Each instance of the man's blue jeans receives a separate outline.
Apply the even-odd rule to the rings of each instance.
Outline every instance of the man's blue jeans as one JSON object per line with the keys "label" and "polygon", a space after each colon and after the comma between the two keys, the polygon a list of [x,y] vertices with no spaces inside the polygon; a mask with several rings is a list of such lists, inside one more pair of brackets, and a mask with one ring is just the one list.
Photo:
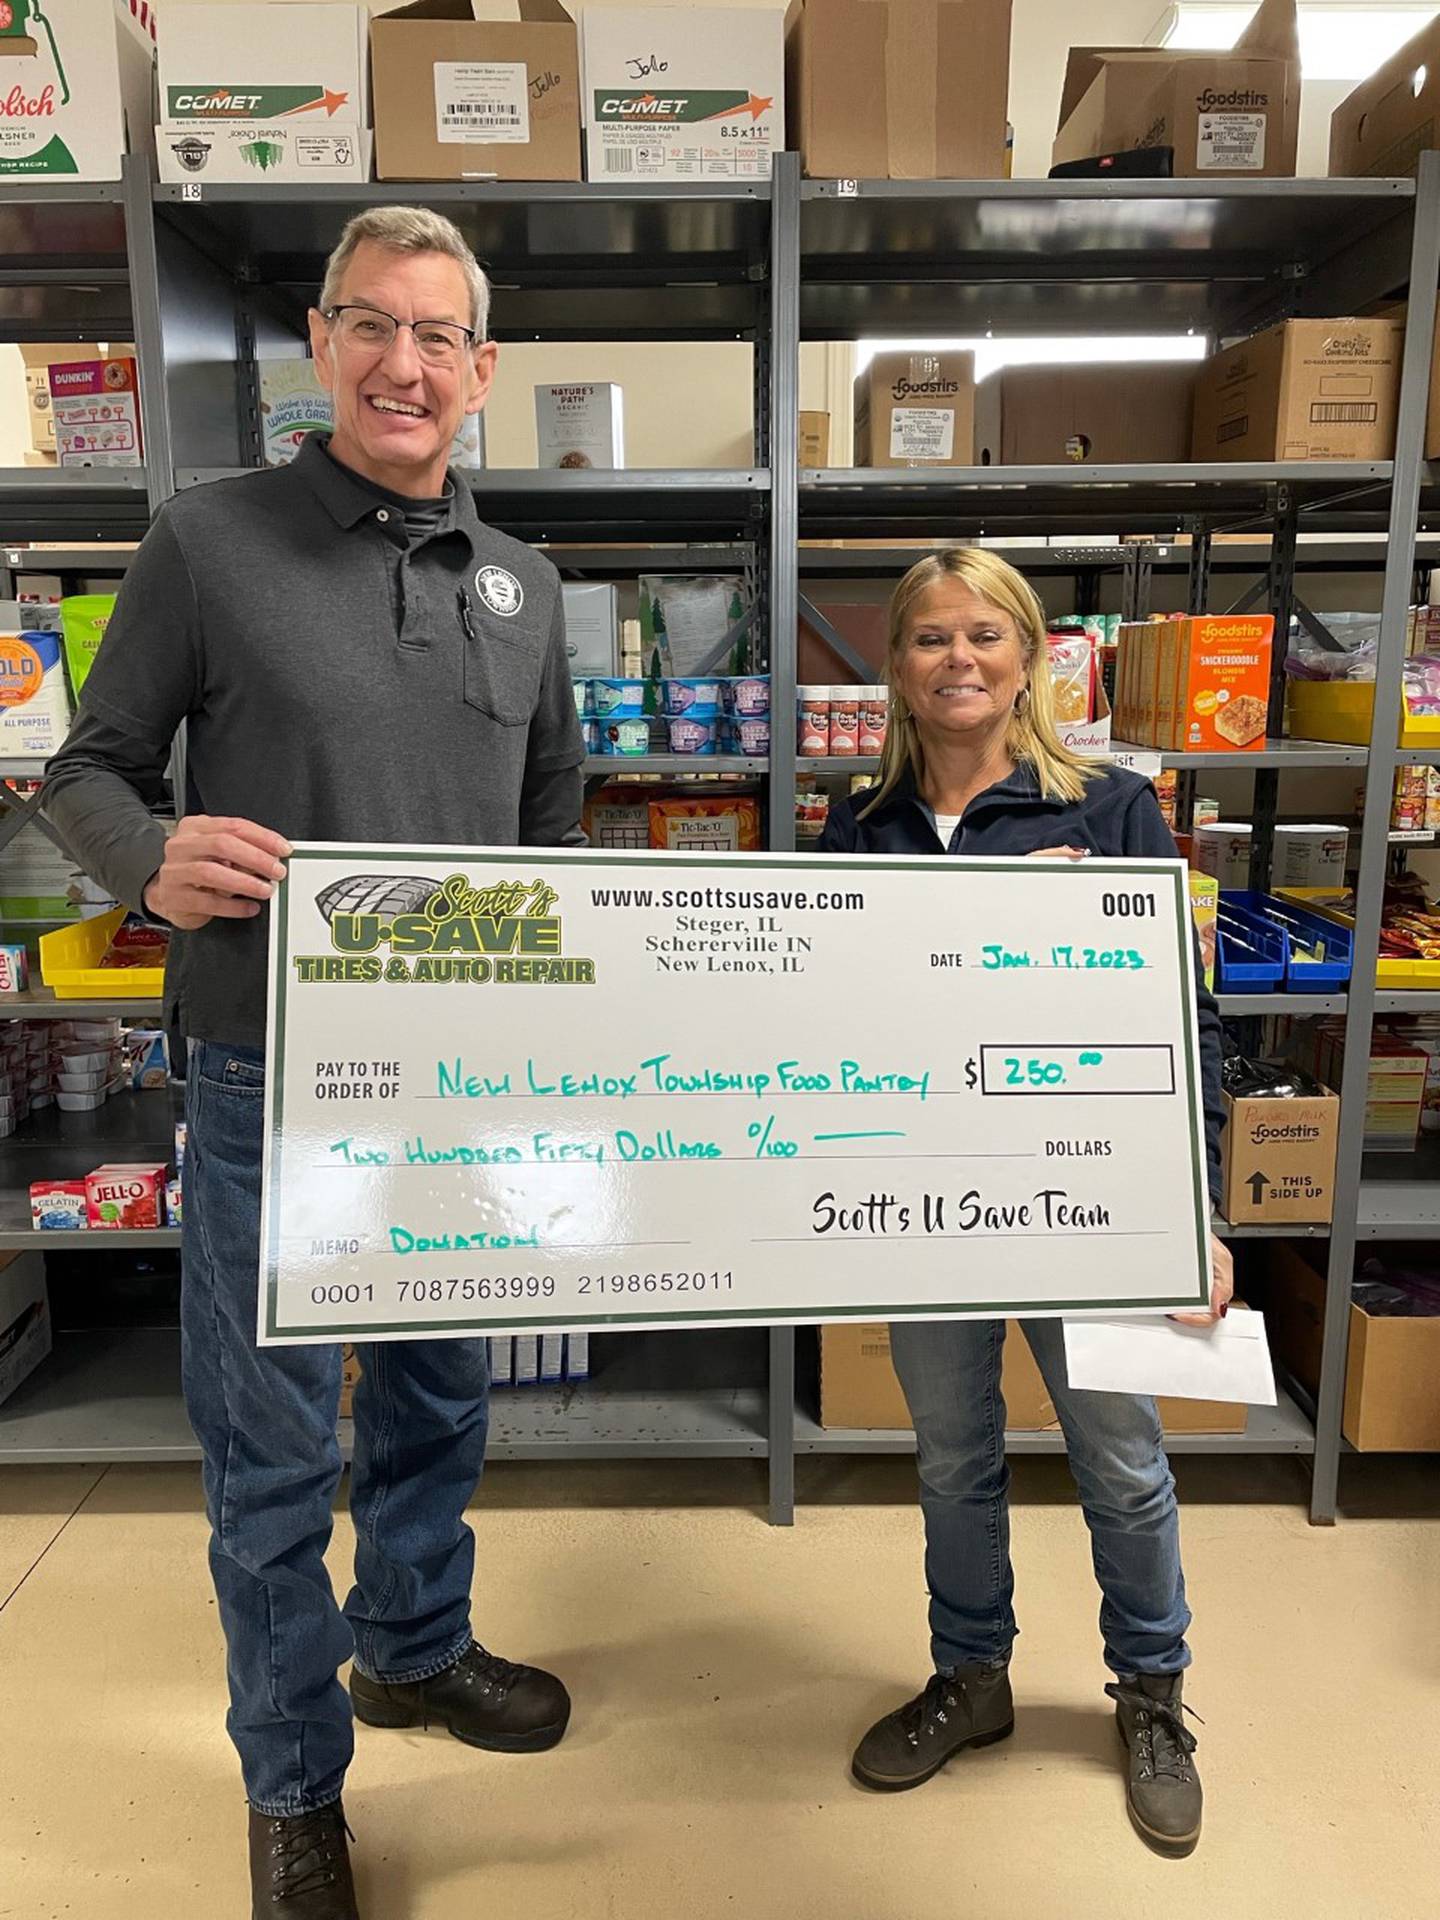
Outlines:
{"label": "man's blue jeans", "polygon": [[[917,1433],[933,1658],[937,1669],[1006,1661],[1017,1632],[1009,1545],[1008,1472],[1004,1443],[1006,1415],[1000,1384],[1004,1321],[892,1324],[892,1353]],[[1095,1573],[1102,1592],[1100,1623],[1107,1663],[1116,1674],[1176,1672],[1191,1662],[1184,1636],[1190,1621],[1180,1560],[1178,1511],[1154,1401],[1126,1395],[1073,1390],[1068,1386],[1061,1321],[1043,1318],[1020,1323],[1061,1422],[1091,1541]]]}
{"label": "man's blue jeans", "polygon": [[228,1649],[229,1732],[240,1755],[248,1801],[266,1815],[293,1815],[337,1799],[353,1749],[352,1710],[336,1671],[351,1656],[366,1675],[392,1681],[423,1679],[449,1666],[469,1645],[474,1539],[462,1516],[482,1469],[488,1419],[486,1351],[484,1341],[422,1341],[367,1345],[356,1398],[351,1508],[356,1530],[355,1585],[341,1613],[323,1562],[342,1465],[336,1435],[342,1357],[338,1346],[256,1347],[264,1065],[256,1050],[195,1041],[189,1051],[183,1243],[182,1350],[186,1404],[203,1453],[212,1570]]}

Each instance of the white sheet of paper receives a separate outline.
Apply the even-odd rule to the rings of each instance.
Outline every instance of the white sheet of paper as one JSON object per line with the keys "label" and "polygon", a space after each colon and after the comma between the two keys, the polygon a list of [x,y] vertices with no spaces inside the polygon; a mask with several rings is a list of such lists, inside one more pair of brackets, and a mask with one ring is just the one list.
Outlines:
{"label": "white sheet of paper", "polygon": [[1245,1310],[1234,1311],[1212,1329],[1188,1328],[1166,1318],[1146,1315],[1064,1320],[1068,1380],[1072,1388],[1158,1396],[1275,1405],[1276,1392],[1262,1313]]}

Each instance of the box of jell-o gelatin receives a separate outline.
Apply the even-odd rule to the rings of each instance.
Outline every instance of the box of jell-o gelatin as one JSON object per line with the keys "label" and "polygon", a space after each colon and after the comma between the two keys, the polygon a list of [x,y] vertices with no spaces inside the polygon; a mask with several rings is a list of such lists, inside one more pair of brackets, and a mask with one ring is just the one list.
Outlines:
{"label": "box of jell-o gelatin", "polygon": [[30,1194],[33,1228],[41,1230],[67,1230],[84,1229],[88,1226],[87,1183],[83,1180],[42,1180],[31,1183]]}
{"label": "box of jell-o gelatin", "polygon": [[86,1180],[88,1224],[92,1228],[129,1230],[158,1228],[164,1225],[164,1194],[168,1173],[166,1163],[115,1163],[95,1169]]}

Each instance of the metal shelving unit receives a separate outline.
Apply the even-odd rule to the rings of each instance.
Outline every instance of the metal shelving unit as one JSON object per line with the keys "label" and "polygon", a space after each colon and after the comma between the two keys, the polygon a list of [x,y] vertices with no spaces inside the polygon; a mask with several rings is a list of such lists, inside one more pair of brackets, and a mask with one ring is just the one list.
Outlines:
{"label": "metal shelving unit", "polygon": [[[87,550],[86,540],[134,538],[174,490],[253,468],[262,457],[256,360],[297,351],[322,262],[345,216],[366,204],[423,200],[455,218],[493,275],[498,339],[747,340],[754,350],[754,466],[725,472],[478,473],[472,482],[484,517],[549,551],[567,576],[625,578],[679,567],[744,571],[755,589],[757,643],[778,716],[792,707],[801,577],[893,577],[930,546],[981,537],[1033,574],[1123,575],[1127,610],[1143,613],[1152,578],[1182,575],[1198,610],[1211,572],[1260,575],[1281,623],[1304,571],[1383,567],[1385,580],[1374,738],[1369,746],[1273,739],[1252,755],[1164,754],[1167,765],[1251,771],[1260,860],[1282,780],[1294,769],[1369,768],[1355,976],[1349,995],[1226,995],[1226,1017],[1347,1015],[1362,1034],[1375,1014],[1440,1006],[1440,997],[1376,990],[1373,969],[1394,766],[1440,755],[1394,748],[1406,608],[1414,565],[1440,559],[1440,474],[1420,464],[1434,289],[1440,279],[1440,156],[1425,156],[1416,181],[801,182],[795,156],[781,156],[767,184],[533,185],[156,186],[136,162],[119,188],[0,188],[22,238],[0,279],[0,337],[105,337],[96,311],[123,312],[140,354],[147,469],[101,475],[0,474],[0,567],[123,573],[129,555]],[[1227,338],[1294,314],[1349,312],[1409,285],[1420,290],[1407,339],[1399,440],[1393,462],[921,471],[798,471],[796,428],[800,340],[968,334],[1185,331]],[[790,1518],[796,1452],[909,1451],[913,1436],[822,1429],[796,1400],[794,1332],[750,1335],[740,1363],[730,1335],[627,1336],[630,1358],[575,1389],[497,1393],[491,1452],[508,1457],[644,1454],[766,1457],[774,1519]],[[1315,1229],[1226,1228],[1238,1240],[1288,1232],[1329,1241],[1324,1366],[1315,1418],[1288,1396],[1237,1436],[1172,1436],[1174,1451],[1312,1453],[1314,1518],[1333,1519],[1350,1279],[1357,1238],[1440,1236],[1440,1162],[1361,1155],[1367,1048],[1347,1049],[1335,1224]],[[173,1330],[66,1333],[53,1360],[0,1414],[0,1460],[192,1459]],[[771,757],[592,759],[586,776],[730,774],[766,785],[772,849],[791,847],[793,781],[875,771],[874,759],[796,760],[789,728],[775,728]],[[92,1148],[57,1117],[0,1146],[0,1246],[34,1246],[20,1174],[33,1161],[51,1170]],[[23,1018],[122,1011],[122,1002],[52,1003],[40,992],[2,1010]],[[175,1245],[166,1234],[65,1236],[65,1250]],[[1057,1437],[1011,1434],[1013,1451],[1051,1451]],[[64,540],[64,553],[26,554],[26,541]],[[38,309],[20,289],[27,272],[44,297]],[[839,538],[889,544],[840,548],[811,544]],[[1037,528],[1065,545],[1031,546]],[[155,1109],[130,1107],[131,1131]]]}

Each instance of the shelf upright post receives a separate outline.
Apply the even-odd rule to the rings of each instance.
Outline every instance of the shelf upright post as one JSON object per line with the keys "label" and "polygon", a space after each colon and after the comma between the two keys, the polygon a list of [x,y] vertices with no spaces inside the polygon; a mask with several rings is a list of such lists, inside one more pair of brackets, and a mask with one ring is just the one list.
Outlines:
{"label": "shelf upright post", "polygon": [[1401,690],[1417,532],[1437,292],[1440,281],[1440,151],[1420,154],[1410,261],[1409,294],[1376,672],[1373,728],[1369,751],[1354,929],[1354,970],[1350,986],[1326,1294],[1310,1516],[1313,1524],[1333,1524],[1336,1516],[1342,1408],[1348,1356],[1349,1314],[1361,1180],[1365,1113],[1391,803],[1402,701]]}
{"label": "shelf upright post", "polygon": [[160,285],[150,162],[145,154],[133,153],[122,157],[122,187],[140,396],[142,429],[150,510],[155,513],[174,492],[174,460],[160,303]]}
{"label": "shelf upright post", "polygon": [[[768,461],[770,472],[768,548],[769,656],[771,699],[771,732],[768,801],[770,850],[785,851],[794,849],[795,731],[794,725],[798,615],[798,482],[800,187],[798,154],[777,152],[772,158],[768,350]],[[769,1337],[769,1511],[772,1524],[793,1525],[795,1461],[795,1335],[793,1327],[771,1327]]]}

